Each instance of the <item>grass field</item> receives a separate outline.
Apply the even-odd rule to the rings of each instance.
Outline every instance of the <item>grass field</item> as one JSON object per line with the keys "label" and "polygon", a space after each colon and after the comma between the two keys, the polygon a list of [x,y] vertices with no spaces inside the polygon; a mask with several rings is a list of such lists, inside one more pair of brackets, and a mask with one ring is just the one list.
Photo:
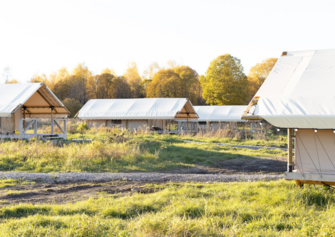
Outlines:
{"label": "grass field", "polygon": [[0,170],[5,171],[48,172],[86,171],[84,172],[127,172],[140,171],[144,172],[155,171],[164,171],[189,168],[197,166],[212,167],[216,167],[218,163],[226,160],[240,158],[250,158],[285,157],[287,153],[280,150],[265,150],[267,149],[254,150],[234,148],[209,144],[184,143],[185,137],[169,135],[137,135],[123,134],[119,136],[111,137],[110,133],[91,132],[84,134],[73,134],[69,135],[69,139],[84,137],[88,137],[93,139],[93,143],[68,143],[58,146],[43,142],[37,141],[24,142],[20,141],[16,142],[10,141],[0,143]]}
{"label": "grass field", "polygon": [[80,202],[61,205],[47,204],[35,205],[23,204],[4,207],[0,209],[0,236],[7,236],[332,236],[335,228],[335,195],[333,190],[328,190],[319,186],[315,188],[311,186],[301,189],[296,188],[294,183],[285,181],[272,181],[270,182],[253,182],[204,184],[186,183],[182,184],[148,185],[143,188],[154,188],[154,193],[143,194],[135,193],[125,195],[101,193],[99,198]]}

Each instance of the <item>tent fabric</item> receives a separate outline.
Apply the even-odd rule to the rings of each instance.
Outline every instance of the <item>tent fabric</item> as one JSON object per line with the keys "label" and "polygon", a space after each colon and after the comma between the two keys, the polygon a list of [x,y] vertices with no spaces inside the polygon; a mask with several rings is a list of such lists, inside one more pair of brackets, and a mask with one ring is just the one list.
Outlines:
{"label": "tent fabric", "polygon": [[194,106],[194,108],[197,113],[199,117],[198,121],[201,122],[213,121],[214,122],[245,122],[245,120],[242,120],[241,117],[244,112],[247,108],[247,106]]}
{"label": "tent fabric", "polygon": [[269,75],[255,96],[259,98],[258,103],[253,115],[258,115],[269,122],[274,126],[288,128],[305,128],[334,129],[335,127],[335,68],[335,49],[331,50],[316,50],[293,52],[287,52],[287,54],[280,57]]}
{"label": "tent fabric", "polygon": [[115,119],[183,119],[189,117],[190,120],[199,118],[198,117],[192,106],[191,102],[184,98],[145,98],[141,99],[93,99],[88,101],[79,112],[77,117],[83,120],[95,120],[102,119],[106,120]]}
{"label": "tent fabric", "polygon": [[322,175],[323,174],[335,174],[335,135],[333,130],[318,130],[315,132],[311,129],[300,129],[296,132],[295,153],[295,168],[296,172],[305,173],[310,173]]}
{"label": "tent fabric", "polygon": [[24,83],[20,84],[0,84],[0,117],[11,117],[11,114],[24,105],[26,108],[27,117],[45,116],[52,113],[51,112],[50,106],[55,106],[54,113],[58,117],[61,115],[66,116],[69,112],[62,103],[50,90],[44,83]]}

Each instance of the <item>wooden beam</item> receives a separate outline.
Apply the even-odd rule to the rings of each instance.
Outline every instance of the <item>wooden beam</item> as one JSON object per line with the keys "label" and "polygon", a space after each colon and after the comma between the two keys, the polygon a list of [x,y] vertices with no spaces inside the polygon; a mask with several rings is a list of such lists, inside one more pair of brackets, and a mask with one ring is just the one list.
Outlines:
{"label": "wooden beam", "polygon": [[288,155],[287,159],[288,163],[287,170],[288,172],[292,172],[293,170],[293,140],[292,136],[293,134],[293,130],[294,129],[290,128],[288,130]]}
{"label": "wooden beam", "polygon": [[241,119],[248,120],[262,120],[262,118],[260,116],[256,115],[248,115],[249,112],[252,106],[257,105],[259,98],[260,97],[254,97],[251,101],[241,117]]}
{"label": "wooden beam", "polygon": [[293,172],[286,172],[285,175],[285,179],[288,180],[298,180],[302,182],[302,183],[309,184],[329,185],[335,185],[335,174],[333,175],[327,175],[323,174],[322,177],[318,174],[307,173]]}

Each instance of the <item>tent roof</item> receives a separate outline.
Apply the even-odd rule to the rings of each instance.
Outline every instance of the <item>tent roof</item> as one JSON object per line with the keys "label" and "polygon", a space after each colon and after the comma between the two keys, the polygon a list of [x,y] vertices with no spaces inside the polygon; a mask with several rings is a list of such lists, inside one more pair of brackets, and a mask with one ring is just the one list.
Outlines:
{"label": "tent roof", "polygon": [[194,108],[197,113],[199,117],[198,121],[208,121],[229,122],[245,122],[245,120],[242,120],[241,117],[243,113],[247,108],[247,106],[194,106]]}
{"label": "tent roof", "polygon": [[254,114],[259,116],[266,120],[275,126],[287,128],[304,128],[335,129],[335,49],[332,50],[317,50],[290,52],[284,52],[255,96],[259,98]]}
{"label": "tent roof", "polygon": [[190,101],[184,98],[145,98],[141,99],[97,99],[89,100],[82,108],[79,112],[77,117],[84,120],[97,120],[101,119],[105,120],[116,119],[186,119],[188,113],[189,119],[197,119],[198,117]]}
{"label": "tent roof", "polygon": [[51,114],[51,107],[54,107],[54,115],[62,115],[66,116],[70,113],[68,111],[62,103],[51,91],[44,83],[23,83],[21,84],[0,84],[0,117],[10,117],[13,112],[22,107],[26,107],[26,113],[32,116],[40,116],[47,115]]}

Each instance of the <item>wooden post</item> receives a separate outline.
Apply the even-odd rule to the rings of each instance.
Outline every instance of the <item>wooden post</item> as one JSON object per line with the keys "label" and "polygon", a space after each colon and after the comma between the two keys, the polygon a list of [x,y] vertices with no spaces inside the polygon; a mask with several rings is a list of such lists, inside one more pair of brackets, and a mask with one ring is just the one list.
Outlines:
{"label": "wooden post", "polygon": [[37,136],[37,118],[34,122],[34,135]]}
{"label": "wooden post", "polygon": [[293,134],[293,130],[294,129],[290,128],[288,130],[288,163],[287,170],[288,172],[292,172],[293,170],[293,138],[292,140]]}
{"label": "wooden post", "polygon": [[20,119],[19,130],[20,139],[22,140],[23,136],[23,130],[24,132],[23,127],[23,119]]}
{"label": "wooden post", "polygon": [[15,114],[14,112],[13,115],[13,120],[14,124],[13,122],[14,133],[15,135],[16,127]]}
{"label": "wooden post", "polygon": [[188,123],[189,114],[187,112],[187,127],[186,132],[187,132],[189,128]]}
{"label": "wooden post", "polygon": [[128,128],[128,120],[126,120],[126,131]]}
{"label": "wooden post", "polygon": [[26,118],[25,114],[26,115],[25,113],[26,109],[27,108],[23,107],[23,120],[24,118],[23,123],[23,130],[25,130],[26,124],[25,120]]}
{"label": "wooden post", "polygon": [[54,126],[53,111],[53,107],[51,107],[51,133],[53,136],[54,132]]}
{"label": "wooden post", "polygon": [[9,117],[6,118],[7,132],[7,136],[9,133]]}
{"label": "wooden post", "polygon": [[67,140],[67,121],[68,120],[64,119],[64,139]]}

